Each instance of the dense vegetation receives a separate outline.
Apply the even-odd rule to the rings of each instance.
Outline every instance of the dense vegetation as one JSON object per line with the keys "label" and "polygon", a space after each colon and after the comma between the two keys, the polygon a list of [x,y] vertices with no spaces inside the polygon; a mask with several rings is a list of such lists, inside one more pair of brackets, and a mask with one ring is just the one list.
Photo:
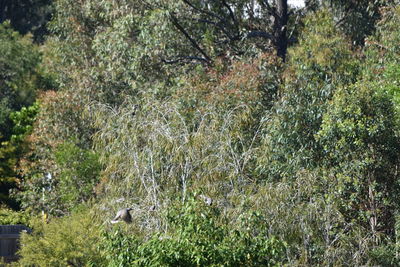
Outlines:
{"label": "dense vegetation", "polygon": [[[1,224],[22,223],[33,227],[33,233],[22,235],[19,266],[342,266],[400,266],[400,64],[400,9],[396,0],[373,1],[319,0],[305,1],[305,8],[289,7],[286,0],[181,0],[136,1],[87,0],[21,1],[13,3],[29,3],[30,10],[24,18],[15,13],[2,13],[9,21],[0,24],[0,142]],[[132,224],[110,224],[117,210],[131,206]],[[42,18],[37,24],[27,23],[34,17]],[[49,33],[42,27],[49,18]],[[205,203],[203,198],[211,198],[213,203]]]}

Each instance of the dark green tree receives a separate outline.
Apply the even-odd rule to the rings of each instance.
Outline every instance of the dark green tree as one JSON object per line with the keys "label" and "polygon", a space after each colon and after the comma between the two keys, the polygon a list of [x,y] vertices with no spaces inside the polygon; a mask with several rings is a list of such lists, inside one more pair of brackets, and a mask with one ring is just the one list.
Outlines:
{"label": "dark green tree", "polygon": [[46,23],[50,20],[51,16],[51,6],[52,0],[2,0],[0,3],[0,24],[7,20],[10,21],[13,28],[23,35],[30,32],[34,35],[34,41],[43,41],[45,36],[48,32],[46,27]]}
{"label": "dark green tree", "polygon": [[31,105],[34,102],[36,95],[38,75],[38,66],[40,62],[40,56],[39,52],[28,37],[23,37],[12,29],[9,23],[0,24],[0,114],[0,140],[3,141],[10,137],[12,126],[10,116],[11,112],[20,110],[22,107]]}
{"label": "dark green tree", "polygon": [[39,107],[39,103],[34,103],[32,106],[24,107],[19,111],[13,112],[9,115],[13,125],[12,134],[9,140],[0,143],[0,186],[0,201],[15,209],[18,206],[14,199],[9,197],[9,191],[17,186],[21,178],[20,174],[17,170],[20,158],[27,152],[27,145],[26,138],[32,131],[33,126]]}
{"label": "dark green tree", "polygon": [[32,44],[31,39],[27,36],[23,37],[12,29],[9,23],[0,24],[0,156],[1,160],[0,165],[0,177],[2,201],[12,205],[15,209],[16,205],[8,197],[8,192],[10,188],[15,187],[18,175],[15,170],[18,162],[19,157],[23,154],[23,140],[31,129],[37,106],[27,107],[32,105],[35,99],[40,77],[38,69],[40,61],[40,55],[38,49]]}

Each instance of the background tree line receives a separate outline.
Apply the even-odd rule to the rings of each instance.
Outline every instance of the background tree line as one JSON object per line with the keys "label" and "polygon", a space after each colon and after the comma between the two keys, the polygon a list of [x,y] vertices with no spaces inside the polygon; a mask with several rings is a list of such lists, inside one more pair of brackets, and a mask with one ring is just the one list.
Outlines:
{"label": "background tree line", "polygon": [[[284,0],[158,0],[154,1],[110,0],[2,1],[0,35],[0,104],[2,211],[1,223],[28,223],[35,232],[22,238],[21,260],[15,265],[40,266],[175,266],[372,265],[395,266],[399,265],[399,106],[400,9],[397,1],[371,0],[353,1],[331,0],[308,0],[303,8],[293,8]],[[121,207],[132,207],[133,224],[111,226],[110,220]],[[200,194],[212,198],[213,204],[208,206],[199,199]],[[16,4],[30,11],[22,15],[14,9]],[[41,213],[49,216],[44,223]]]}

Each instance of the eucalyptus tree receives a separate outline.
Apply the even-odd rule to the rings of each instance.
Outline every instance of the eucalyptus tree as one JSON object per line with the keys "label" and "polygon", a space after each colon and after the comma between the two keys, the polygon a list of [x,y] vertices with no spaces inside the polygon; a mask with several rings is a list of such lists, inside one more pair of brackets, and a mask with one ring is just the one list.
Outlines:
{"label": "eucalyptus tree", "polygon": [[[250,43],[255,44],[263,50],[274,48],[278,56],[285,60],[288,43],[287,31],[289,19],[289,10],[287,0],[262,1],[256,0],[245,1],[241,0],[225,1],[227,0],[213,1],[197,1],[183,0],[184,6],[188,11],[184,13],[175,11],[170,14],[170,20],[175,27],[187,40],[196,51],[203,57],[200,59],[210,64],[212,57],[207,53],[212,53],[211,49],[203,49],[207,42],[212,42],[213,50],[216,50],[216,55],[226,55],[227,52],[237,54],[245,53],[246,47],[242,41],[251,39]],[[199,32],[198,29],[203,29],[203,32]]]}
{"label": "eucalyptus tree", "polygon": [[353,45],[362,46],[364,45],[365,38],[373,34],[376,28],[377,24],[380,20],[384,11],[388,7],[398,5],[399,1],[397,0],[356,0],[358,1],[350,0],[306,0],[305,3],[307,9],[317,9],[322,6],[329,9],[335,19],[335,26],[339,29],[352,41]]}
{"label": "eucalyptus tree", "polygon": [[111,97],[123,91],[135,94],[139,82],[162,80],[168,85],[168,77],[172,77],[187,69],[180,66],[184,64],[211,66],[217,58],[231,58],[248,54],[255,51],[275,51],[278,56],[285,60],[288,42],[289,16],[294,12],[290,11],[286,0],[265,1],[251,0],[237,0],[201,1],[197,0],[167,1],[93,1],[89,0],[79,4],[69,0],[59,0],[54,2],[56,10],[52,30],[62,44],[58,48],[64,65],[73,64],[78,71],[76,77],[70,74],[70,69],[64,71],[68,80],[72,77],[85,84],[76,87],[95,87],[104,93],[112,87],[114,92]]}

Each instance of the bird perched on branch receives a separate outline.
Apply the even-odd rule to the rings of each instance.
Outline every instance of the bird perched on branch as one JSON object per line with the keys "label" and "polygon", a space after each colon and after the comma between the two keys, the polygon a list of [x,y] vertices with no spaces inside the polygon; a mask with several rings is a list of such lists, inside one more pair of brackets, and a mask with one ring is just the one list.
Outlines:
{"label": "bird perched on branch", "polygon": [[126,208],[118,211],[115,217],[111,222],[112,224],[117,223],[123,221],[127,223],[131,223],[132,222],[132,218],[129,212],[133,209],[131,208]]}

